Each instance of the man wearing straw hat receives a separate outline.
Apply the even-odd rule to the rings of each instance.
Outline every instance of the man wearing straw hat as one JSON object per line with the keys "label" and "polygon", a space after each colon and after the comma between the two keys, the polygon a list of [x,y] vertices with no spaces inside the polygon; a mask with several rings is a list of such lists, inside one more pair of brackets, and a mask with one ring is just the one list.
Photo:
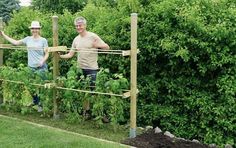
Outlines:
{"label": "man wearing straw hat", "polygon": [[[107,50],[111,47],[107,44],[96,34],[92,32],[87,31],[86,29],[87,25],[87,20],[83,17],[78,17],[74,20],[74,24],[79,35],[75,37],[72,44],[72,48],[69,52],[69,53],[62,55],[59,56],[62,58],[71,58],[73,57],[75,52],[78,52],[78,61],[79,65],[83,72],[83,74],[86,78],[87,76],[91,77],[91,82],[90,87],[91,85],[91,90],[94,90],[97,72],[99,67],[98,66],[98,56],[97,49],[107,49]],[[85,112],[90,109],[89,108],[89,104],[90,103],[86,102],[84,104],[84,108]]]}
{"label": "man wearing straw hat", "polygon": [[[47,47],[48,47],[48,43],[46,39],[40,36],[40,31],[41,27],[39,22],[37,21],[32,21],[31,25],[30,27],[32,36],[28,36],[23,39],[19,40],[16,40],[8,36],[2,31],[0,33],[1,37],[2,36],[13,45],[20,45],[24,44],[27,46],[28,54],[28,67],[30,67],[33,71],[38,73],[41,75],[42,79],[46,79],[45,72],[47,71],[47,67],[46,60],[47,60],[49,55],[47,51],[43,50]],[[39,102],[39,97],[36,95],[34,95],[33,98],[33,102],[36,106]],[[41,109],[42,108],[39,108],[39,112]]]}

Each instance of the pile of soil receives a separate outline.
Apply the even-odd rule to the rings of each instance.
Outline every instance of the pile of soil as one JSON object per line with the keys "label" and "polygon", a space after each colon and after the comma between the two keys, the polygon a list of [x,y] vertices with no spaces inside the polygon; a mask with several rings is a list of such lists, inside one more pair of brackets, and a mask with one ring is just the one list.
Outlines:
{"label": "pile of soil", "polygon": [[139,148],[209,148],[209,146],[204,144],[199,143],[190,141],[191,140],[186,140],[174,138],[170,138],[170,137],[165,135],[162,133],[155,133],[155,131],[154,130],[150,130],[146,132],[133,138],[129,138],[123,141],[122,143],[125,144]]}

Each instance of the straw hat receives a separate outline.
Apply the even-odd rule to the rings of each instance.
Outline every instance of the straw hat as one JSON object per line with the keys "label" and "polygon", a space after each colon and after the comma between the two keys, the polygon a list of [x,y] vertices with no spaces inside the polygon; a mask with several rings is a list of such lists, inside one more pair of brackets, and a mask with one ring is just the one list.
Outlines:
{"label": "straw hat", "polygon": [[30,30],[32,28],[41,28],[40,23],[37,21],[32,21],[30,28],[29,26]]}

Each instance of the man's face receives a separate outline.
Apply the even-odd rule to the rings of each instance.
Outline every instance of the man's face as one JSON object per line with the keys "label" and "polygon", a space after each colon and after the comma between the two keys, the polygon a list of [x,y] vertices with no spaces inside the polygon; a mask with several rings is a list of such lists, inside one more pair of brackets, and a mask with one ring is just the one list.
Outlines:
{"label": "man's face", "polygon": [[86,25],[84,23],[78,22],[75,26],[78,33],[83,33],[86,29]]}

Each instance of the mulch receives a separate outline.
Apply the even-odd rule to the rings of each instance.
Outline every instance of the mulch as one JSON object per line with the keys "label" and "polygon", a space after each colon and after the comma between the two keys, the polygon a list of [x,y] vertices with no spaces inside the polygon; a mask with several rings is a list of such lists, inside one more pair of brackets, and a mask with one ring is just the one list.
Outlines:
{"label": "mulch", "polygon": [[129,138],[123,141],[122,143],[125,144],[139,148],[209,148],[209,146],[204,144],[199,143],[190,141],[191,140],[186,140],[174,138],[171,138],[167,136],[162,133],[155,133],[155,131],[154,130],[150,130],[140,135],[138,135],[134,138]]}

